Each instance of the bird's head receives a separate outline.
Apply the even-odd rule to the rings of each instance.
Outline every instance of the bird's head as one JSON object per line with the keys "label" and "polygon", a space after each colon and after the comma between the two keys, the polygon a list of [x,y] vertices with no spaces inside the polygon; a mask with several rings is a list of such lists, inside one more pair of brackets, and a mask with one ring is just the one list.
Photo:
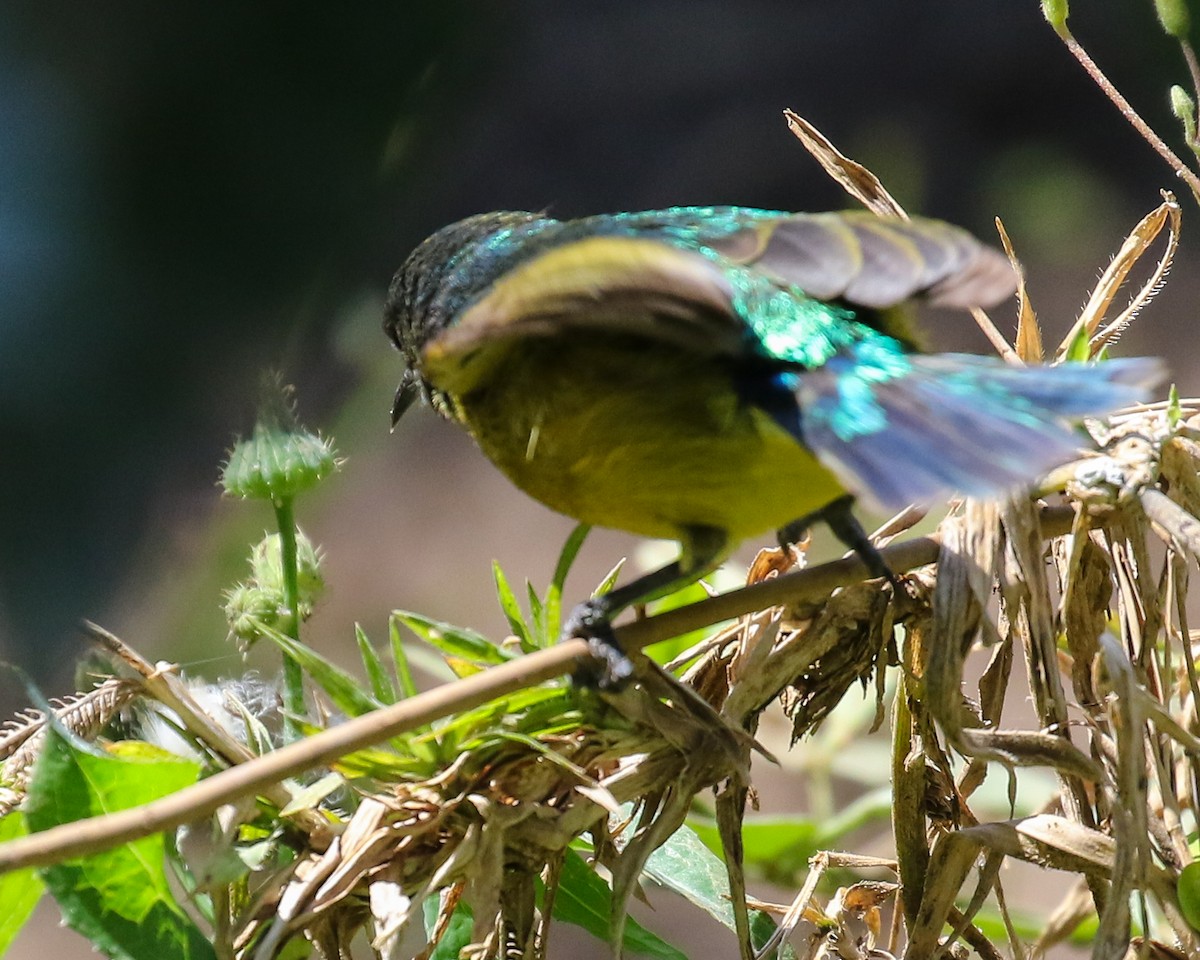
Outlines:
{"label": "bird's head", "polygon": [[472,216],[443,228],[424,240],[409,256],[394,276],[389,289],[384,318],[384,331],[406,358],[408,366],[396,395],[393,411],[393,424],[420,394],[440,409],[444,407],[422,375],[421,351],[425,344],[451,324],[462,309],[495,279],[484,255],[490,240],[513,229],[542,219],[542,214],[502,211]]}

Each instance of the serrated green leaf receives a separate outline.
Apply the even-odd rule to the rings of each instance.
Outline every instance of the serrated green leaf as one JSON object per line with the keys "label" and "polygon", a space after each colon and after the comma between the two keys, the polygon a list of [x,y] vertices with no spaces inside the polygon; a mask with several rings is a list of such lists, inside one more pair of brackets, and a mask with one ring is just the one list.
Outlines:
{"label": "serrated green leaf", "polygon": [[[729,929],[734,929],[734,918],[725,863],[705,845],[695,831],[684,824],[665,843],[647,859],[645,873],[664,886],[675,891],[708,913]],[[756,950],[766,943],[777,924],[764,912],[751,910],[750,914],[752,942]],[[781,954],[787,960],[795,960],[795,952],[786,944]]]}
{"label": "serrated green leaf", "polygon": [[[603,942],[609,943],[611,888],[574,850],[568,849],[565,854],[552,914],[555,919],[581,927]],[[684,953],[639,924],[633,918],[627,918],[623,941],[624,952],[668,960],[688,960]]]}
{"label": "serrated green leaf", "polygon": [[294,639],[279,631],[264,625],[262,635],[268,638],[299,664],[307,675],[322,688],[336,707],[351,717],[359,716],[380,708],[383,704],[365,691],[357,679],[319,654],[309,646]]}
{"label": "serrated green leaf", "polygon": [[[57,902],[67,924],[87,938],[96,949],[120,960],[205,960],[215,957],[213,946],[177,904],[164,869],[165,838],[157,833],[110,850],[43,868],[40,875]],[[50,728],[30,786],[25,809],[29,828],[38,831],[87,817],[141,805],[193,784],[201,771],[199,765],[146,744],[117,745],[107,754],[77,748],[54,728]]]}
{"label": "serrated green leaf", "polygon": [[498,645],[493,643],[481,634],[465,628],[460,628],[413,612],[397,610],[391,615],[407,627],[420,638],[444,654],[479,664],[493,665],[506,662],[517,655]]}
{"label": "serrated green leaf", "polygon": [[493,575],[499,603],[514,636],[518,638],[521,647],[524,652],[531,652],[534,648],[529,631],[524,621],[522,612],[514,594],[500,565],[497,561],[493,561]]}
{"label": "serrated green leaf", "polygon": [[365,672],[370,683],[375,699],[384,704],[391,704],[397,702],[398,694],[379,657],[361,625],[355,623],[355,635]]}
{"label": "serrated green leaf", "polygon": [[[0,956],[4,953],[28,920],[46,888],[32,867],[0,875]],[[27,831],[22,815],[14,812],[0,820],[0,844],[26,835]]]}

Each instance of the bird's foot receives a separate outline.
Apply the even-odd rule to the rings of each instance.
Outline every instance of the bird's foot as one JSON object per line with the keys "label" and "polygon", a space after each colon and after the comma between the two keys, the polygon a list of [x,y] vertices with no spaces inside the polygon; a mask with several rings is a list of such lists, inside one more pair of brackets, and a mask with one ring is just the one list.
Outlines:
{"label": "bird's foot", "polygon": [[884,578],[895,587],[899,584],[897,578],[852,512],[853,497],[845,496],[834,501],[824,507],[781,528],[777,533],[778,543],[784,548],[801,540],[813,522],[823,521],[842,544],[849,548],[866,566],[873,577]]}
{"label": "bird's foot", "polygon": [[579,659],[572,677],[576,685],[608,691],[621,689],[634,675],[634,665],[615,637],[608,613],[597,597],[575,607],[565,623],[562,635],[564,639],[578,637],[586,640],[589,648],[588,655]]}

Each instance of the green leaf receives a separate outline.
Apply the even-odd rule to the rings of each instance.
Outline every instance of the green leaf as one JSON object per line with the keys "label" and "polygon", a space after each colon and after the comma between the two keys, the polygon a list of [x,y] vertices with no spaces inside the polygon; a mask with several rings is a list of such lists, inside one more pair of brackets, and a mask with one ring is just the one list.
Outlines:
{"label": "green leaf", "polygon": [[402,623],[423,640],[444,654],[480,664],[494,665],[506,662],[517,655],[493,643],[481,634],[408,611],[397,610],[392,612],[392,617]]}
{"label": "green leaf", "polygon": [[[891,811],[891,787],[882,787],[860,796],[832,817],[816,821],[797,816],[746,816],[742,828],[744,864],[757,868],[770,881],[783,885],[793,884],[806,871],[810,858],[820,850],[838,846],[843,837],[870,822],[886,820]],[[721,849],[719,831],[714,821],[691,817],[688,824],[709,850],[718,853]]]}
{"label": "green leaf", "polygon": [[[32,867],[0,875],[0,956],[4,953],[28,920],[44,891],[44,885]],[[0,843],[26,835],[27,829],[20,813],[12,813],[0,820]]]}
{"label": "green leaf", "polygon": [[[40,875],[59,905],[66,923],[91,941],[96,949],[120,960],[198,960],[216,957],[212,945],[175,901],[164,867],[165,838],[157,833],[110,850],[43,868]],[[95,753],[73,746],[56,728],[49,728],[43,753],[37,764],[25,807],[28,825],[35,832],[84,818],[145,804],[196,782],[201,767],[145,743],[116,744],[109,753]]]}
{"label": "green leaf", "polygon": [[1167,412],[1166,410],[1168,425],[1172,430],[1176,429],[1182,420],[1182,414],[1181,403],[1176,383],[1172,383],[1169,390]]}
{"label": "green leaf", "polygon": [[[460,900],[455,907],[448,926],[437,946],[429,955],[429,960],[460,960],[460,951],[472,942],[473,924],[473,914],[468,904],[464,901]],[[426,898],[422,905],[426,934],[427,939],[433,935],[440,910],[440,897],[435,895]]]}
{"label": "green leaf", "polygon": [[319,654],[309,646],[294,639],[279,631],[264,625],[262,635],[270,639],[303,668],[305,672],[323,689],[337,708],[353,718],[380,708],[383,704],[365,691],[357,679]]}
{"label": "green leaf", "polygon": [[391,704],[397,702],[398,694],[379,657],[362,627],[355,623],[355,634],[365,672],[371,685],[372,691],[376,700],[384,704]]}
{"label": "green leaf", "polygon": [[1070,341],[1063,359],[1069,362],[1088,362],[1091,358],[1091,352],[1090,339],[1086,324],[1081,322],[1077,324],[1070,334]]}
{"label": "green leaf", "polygon": [[532,584],[527,579],[526,584],[527,597],[530,611],[530,624],[533,635],[532,639],[537,648],[542,649],[552,644],[557,638],[556,634],[552,634],[546,620],[546,609]]}
{"label": "green leaf", "polygon": [[300,786],[292,791],[292,797],[278,815],[282,817],[288,817],[302,810],[316,808],[324,799],[345,786],[345,779],[336,772],[330,772],[314,782]]}
{"label": "green leaf", "polygon": [[562,627],[562,598],[567,577],[592,527],[585,524],[578,524],[574,529],[565,542],[557,562],[553,576],[545,597],[545,628],[548,642],[557,639]]}
{"label": "green leaf", "polygon": [[592,596],[598,596],[610,592],[614,587],[626,562],[624,557],[613,566],[593,592]]}
{"label": "green leaf", "polygon": [[530,652],[534,647],[520,607],[501,567],[497,561],[493,561],[493,574],[499,603],[513,633],[517,637],[524,652]]}
{"label": "green leaf", "polygon": [[[645,872],[659,883],[677,892],[732,930],[735,926],[726,867],[722,860],[705,845],[695,831],[684,824],[665,843],[648,858]],[[750,914],[752,942],[756,950],[766,943],[776,925],[766,913],[751,910]],[[795,960],[795,952],[787,945],[781,956]]]}
{"label": "green leaf", "polygon": [[1180,909],[1185,919],[1193,929],[1200,930],[1200,862],[1193,862],[1181,869],[1177,884],[1177,891]]}
{"label": "green leaf", "polygon": [[[702,628],[661,641],[648,648],[646,653],[659,663],[664,665],[721,627],[712,626]],[[710,594],[699,581],[695,581],[655,601],[648,606],[648,615],[655,616],[708,599]]]}
{"label": "green leaf", "polygon": [[540,686],[525,689],[448,718],[442,723],[436,726],[432,733],[413,738],[413,746],[420,745],[430,738],[436,738],[439,743],[446,744],[452,737],[461,742],[483,730],[488,730],[503,717],[520,717],[522,728],[530,732],[541,732],[535,728],[536,720],[547,715],[554,717],[560,716],[573,695],[569,689],[563,686]]}
{"label": "green leaf", "polygon": [[389,616],[389,639],[394,666],[402,698],[408,698],[413,696],[418,692],[413,676],[407,653],[404,646],[396,615]]}
{"label": "green leaf", "polygon": [[[606,944],[609,939],[611,900],[611,888],[574,850],[567,849],[553,906],[553,918],[582,927]],[[630,918],[626,922],[623,947],[625,953],[634,953],[666,960],[687,960],[685,954]]]}

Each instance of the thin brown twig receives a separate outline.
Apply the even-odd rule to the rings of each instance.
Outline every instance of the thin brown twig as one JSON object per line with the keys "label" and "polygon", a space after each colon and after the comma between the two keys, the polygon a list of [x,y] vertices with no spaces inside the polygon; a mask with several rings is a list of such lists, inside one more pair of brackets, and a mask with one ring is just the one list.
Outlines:
{"label": "thin brown twig", "polygon": [[1025,365],[1014,349],[996,327],[988,315],[981,308],[975,307],[970,310],[972,316],[989,341],[1005,361],[1017,365]]}
{"label": "thin brown twig", "polygon": [[1187,184],[1195,199],[1200,203],[1200,179],[1142,118],[1104,73],[1082,46],[1064,26],[1058,33],[1067,48],[1093,80],[1115,105],[1123,116],[1168,164],[1173,170],[1176,176]]}

